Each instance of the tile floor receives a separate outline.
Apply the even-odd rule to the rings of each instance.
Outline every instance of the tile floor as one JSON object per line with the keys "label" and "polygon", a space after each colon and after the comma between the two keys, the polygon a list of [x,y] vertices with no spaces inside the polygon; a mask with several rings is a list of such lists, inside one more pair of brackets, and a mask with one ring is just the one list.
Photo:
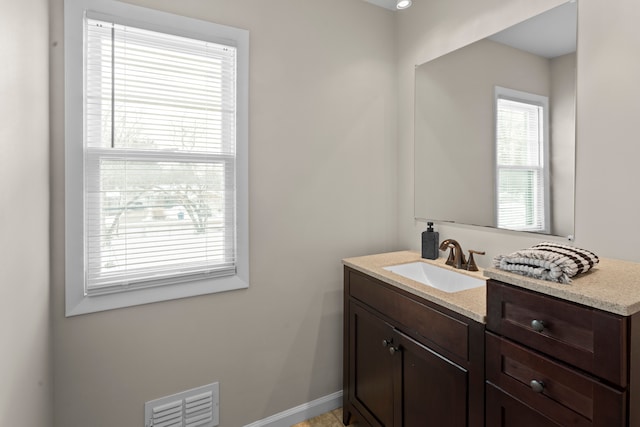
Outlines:
{"label": "tile floor", "polygon": [[[294,425],[291,427],[345,427],[342,423],[342,408],[339,408],[332,411],[318,416],[306,421]],[[357,427],[357,424],[350,424],[354,427]]]}

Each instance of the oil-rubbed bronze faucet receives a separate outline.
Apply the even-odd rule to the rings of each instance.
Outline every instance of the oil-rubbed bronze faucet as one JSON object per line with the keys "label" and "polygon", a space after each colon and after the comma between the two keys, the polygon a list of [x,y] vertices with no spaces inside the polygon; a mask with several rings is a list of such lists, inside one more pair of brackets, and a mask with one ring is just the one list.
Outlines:
{"label": "oil-rubbed bronze faucet", "polygon": [[440,244],[439,248],[441,251],[450,250],[446,264],[452,266],[457,269],[465,269],[471,271],[478,271],[478,268],[473,257],[474,254],[485,255],[484,251],[469,250],[469,258],[468,263],[460,245],[456,240],[450,239],[446,239]]}
{"label": "oil-rubbed bronze faucet", "polygon": [[466,268],[467,264],[464,253],[460,245],[456,240],[450,239],[446,239],[440,244],[439,249],[444,252],[448,247],[450,250],[449,255],[446,264],[458,269],[462,269]]}

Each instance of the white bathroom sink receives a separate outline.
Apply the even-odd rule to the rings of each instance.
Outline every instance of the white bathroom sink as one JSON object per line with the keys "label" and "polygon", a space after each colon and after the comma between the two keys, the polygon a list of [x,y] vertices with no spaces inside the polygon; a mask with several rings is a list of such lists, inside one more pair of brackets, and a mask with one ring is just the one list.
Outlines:
{"label": "white bathroom sink", "polygon": [[487,285],[485,280],[474,277],[458,272],[423,262],[418,261],[406,264],[402,264],[384,267],[384,269],[391,272],[443,291],[448,293],[452,293]]}

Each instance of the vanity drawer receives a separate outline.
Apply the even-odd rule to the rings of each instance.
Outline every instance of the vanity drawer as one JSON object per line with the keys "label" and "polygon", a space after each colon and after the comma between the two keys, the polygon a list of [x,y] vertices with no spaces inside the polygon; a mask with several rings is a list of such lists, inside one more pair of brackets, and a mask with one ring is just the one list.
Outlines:
{"label": "vanity drawer", "polygon": [[[578,372],[569,367],[512,342],[487,332],[486,337],[486,373],[487,381],[562,426],[600,426],[604,427],[624,425],[626,410],[626,393],[607,386],[593,378]],[[538,383],[532,384],[532,380]]]}
{"label": "vanity drawer", "polygon": [[627,387],[627,322],[625,318],[598,310],[531,291],[503,284],[489,279],[487,286],[487,330],[494,332],[584,370],[622,387]]}
{"label": "vanity drawer", "polygon": [[487,383],[485,392],[486,396],[486,427],[566,427],[544,416],[533,408],[530,407],[489,383]]}
{"label": "vanity drawer", "polygon": [[402,294],[388,285],[352,270],[347,270],[350,296],[361,301],[379,312],[384,314],[403,326],[402,331],[429,346],[434,346],[445,353],[459,358],[465,361],[469,361],[469,326],[465,323],[416,300]]}

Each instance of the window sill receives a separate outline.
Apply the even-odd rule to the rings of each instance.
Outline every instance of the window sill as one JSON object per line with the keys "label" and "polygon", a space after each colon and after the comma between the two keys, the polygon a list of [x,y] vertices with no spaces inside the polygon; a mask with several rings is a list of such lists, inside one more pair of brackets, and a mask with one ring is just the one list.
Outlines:
{"label": "window sill", "polygon": [[117,293],[91,296],[81,295],[74,295],[68,292],[66,296],[66,317],[70,317],[90,313],[171,300],[248,288],[249,283],[238,275],[231,276],[157,287],[140,289]]}

